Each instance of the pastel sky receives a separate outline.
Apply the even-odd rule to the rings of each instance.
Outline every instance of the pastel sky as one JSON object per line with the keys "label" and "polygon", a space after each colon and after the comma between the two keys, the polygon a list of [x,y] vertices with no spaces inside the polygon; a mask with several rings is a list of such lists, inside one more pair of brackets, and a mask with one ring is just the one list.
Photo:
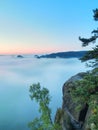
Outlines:
{"label": "pastel sky", "polygon": [[85,48],[81,48],[81,43],[78,39],[79,36],[83,37],[87,37],[86,38],[91,36],[91,32],[92,30],[97,28],[97,24],[93,19],[93,12],[92,10],[98,7],[98,1],[96,0],[0,0],[0,54],[31,53],[48,53],[52,52],[78,50],[90,49],[92,46]]}

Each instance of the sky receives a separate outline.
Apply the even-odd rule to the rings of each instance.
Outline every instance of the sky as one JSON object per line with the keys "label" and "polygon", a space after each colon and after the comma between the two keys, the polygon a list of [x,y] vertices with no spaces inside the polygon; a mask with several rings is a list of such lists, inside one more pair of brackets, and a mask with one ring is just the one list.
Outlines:
{"label": "sky", "polygon": [[97,8],[98,2],[97,0],[0,0],[0,54],[27,54],[32,53],[36,54],[45,53],[57,52],[66,51],[70,51],[87,50],[92,48],[92,44],[88,47],[84,48],[81,46],[81,42],[78,39],[79,36],[88,38],[91,36],[91,32],[92,30],[97,28],[97,24],[93,19],[93,9]]}

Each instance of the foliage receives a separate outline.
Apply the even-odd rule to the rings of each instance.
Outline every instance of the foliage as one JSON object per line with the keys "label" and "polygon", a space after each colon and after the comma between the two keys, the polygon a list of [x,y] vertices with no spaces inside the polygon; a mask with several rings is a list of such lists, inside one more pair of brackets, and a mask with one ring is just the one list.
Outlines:
{"label": "foliage", "polygon": [[97,21],[98,19],[98,11],[97,7],[94,11],[93,9],[94,15],[93,17],[95,18],[93,19]]}
{"label": "foliage", "polygon": [[89,101],[91,94],[96,94],[96,90],[98,85],[98,75],[94,75],[94,74],[90,72],[91,73],[89,73],[81,80],[76,82],[76,86],[78,86],[72,91],[76,92],[74,93],[74,97],[79,96],[77,97],[81,99],[80,102],[83,103],[86,101],[88,104],[89,102]]}
{"label": "foliage", "polygon": [[[82,63],[83,62],[88,60],[95,59],[95,61],[90,63],[93,65],[91,66],[95,66],[96,64],[97,62],[98,64],[98,45],[96,45],[93,49],[87,52],[84,56],[84,57],[81,58]],[[81,38],[79,35],[79,39],[82,43],[83,48],[84,47],[88,45],[92,42],[95,43],[98,37],[98,28],[96,29],[91,32],[92,34],[93,35],[89,38]],[[93,16],[95,21],[98,21],[98,9],[94,9],[96,10],[93,10],[94,15]]]}
{"label": "foliage", "polygon": [[89,106],[90,111],[91,109],[91,114],[89,118],[88,123],[90,126],[93,122],[95,125],[95,126],[94,130],[98,130],[98,73],[97,75],[98,69],[96,69],[90,72],[81,80],[76,82],[76,86],[71,92],[71,94],[73,98],[76,103],[80,102],[81,105],[82,103],[82,105],[87,103]]}
{"label": "foliage", "polygon": [[29,128],[30,126],[31,130],[60,130],[61,128],[59,125],[52,121],[51,114],[51,109],[49,107],[50,100],[51,98],[49,94],[49,90],[46,88],[41,88],[40,83],[36,84],[32,84],[34,85],[30,86],[30,94],[31,100],[32,100],[36,99],[34,100],[39,104],[39,108],[40,116],[39,118],[35,118],[32,122],[29,123]]}
{"label": "foliage", "polygon": [[58,108],[55,116],[55,123],[59,124],[60,126],[61,124],[62,118],[64,114],[64,110],[63,110],[60,108]]}
{"label": "foliage", "polygon": [[[96,68],[89,72],[88,72],[86,76],[81,80],[77,82],[76,81],[76,86],[71,92],[71,94],[73,98],[76,103],[80,102],[80,104],[86,104],[86,102],[89,106],[89,109],[90,113],[89,118],[87,122],[89,126],[90,130],[98,130],[98,45],[97,45],[93,48],[94,49],[89,51],[84,55],[85,56],[81,58],[81,61],[86,61],[94,59],[92,60],[94,61],[89,62],[90,64],[88,65]],[[79,40],[82,41],[82,46],[86,46],[90,44],[91,42],[95,43],[98,37],[98,27],[97,29],[92,31],[93,36],[92,36],[89,38],[83,38],[79,37]],[[98,21],[98,9],[94,9],[96,10],[93,10],[94,16],[93,16],[95,21]]]}
{"label": "foliage", "polygon": [[97,46],[93,48],[93,50],[88,51],[85,55],[85,56],[81,58],[82,61],[86,61],[92,59],[96,59],[98,56],[98,44]]}

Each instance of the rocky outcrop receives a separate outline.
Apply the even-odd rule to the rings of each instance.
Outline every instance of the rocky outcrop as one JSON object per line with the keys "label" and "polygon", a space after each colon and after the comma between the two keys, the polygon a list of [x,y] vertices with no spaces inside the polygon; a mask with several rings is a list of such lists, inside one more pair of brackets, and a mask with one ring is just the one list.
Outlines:
{"label": "rocky outcrop", "polygon": [[25,58],[21,55],[17,55],[17,58]]}
{"label": "rocky outcrop", "polygon": [[[86,129],[87,125],[85,119],[87,120],[88,117],[89,119],[90,110],[88,110],[89,108],[88,104],[81,104],[77,103],[77,105],[73,100],[71,94],[71,90],[74,89],[76,89],[74,88],[79,86],[76,86],[76,81],[78,81],[82,79],[83,79],[83,77],[88,73],[78,73],[78,74],[72,77],[67,81],[65,83],[63,86],[63,101],[62,110],[64,111],[63,118],[63,129],[70,130],[88,130]],[[81,106],[80,109],[81,110],[77,110],[76,108],[79,104]]]}

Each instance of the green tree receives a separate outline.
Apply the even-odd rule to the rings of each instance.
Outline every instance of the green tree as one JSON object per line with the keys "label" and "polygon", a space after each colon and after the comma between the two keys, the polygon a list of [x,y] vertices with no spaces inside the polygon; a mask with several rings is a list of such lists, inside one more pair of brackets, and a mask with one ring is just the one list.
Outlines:
{"label": "green tree", "polygon": [[50,100],[51,98],[49,94],[49,90],[46,88],[41,88],[40,83],[36,84],[34,84],[30,86],[30,94],[31,100],[35,100],[39,105],[40,118],[39,116],[39,118],[35,118],[32,122],[29,123],[29,128],[30,126],[31,130],[61,130],[61,129],[60,125],[59,125],[52,121],[51,112],[51,110],[49,106]]}
{"label": "green tree", "polygon": [[[87,75],[81,80],[77,82],[76,83],[77,88],[76,86],[76,88],[72,90],[72,97],[76,100],[74,100],[76,103],[81,102],[81,104],[87,103],[89,106],[89,108],[91,112],[88,122],[88,127],[89,125],[90,130],[98,130],[98,45],[96,45],[93,49],[87,52],[83,58],[82,56],[81,60],[84,62],[85,61],[92,60],[92,59],[96,61],[90,62],[89,61],[89,65],[93,67],[94,67],[94,69],[87,73]],[[92,32],[93,36],[92,34],[91,38],[83,38],[79,37],[79,40],[82,41],[82,46],[86,46],[90,44],[91,42],[95,43],[98,37],[98,29],[94,30]],[[93,16],[95,21],[98,21],[98,9],[94,9],[96,10],[93,10],[94,16]]]}
{"label": "green tree", "polygon": [[[98,45],[96,45],[93,49],[87,52],[84,57],[81,58],[81,62],[82,60],[83,62],[86,61],[93,59],[96,61],[90,63],[92,64],[90,65],[94,66],[98,64]],[[91,43],[95,43],[98,37],[98,28],[96,29],[91,32],[92,36],[89,38],[81,38],[79,35],[79,39],[82,43],[83,48],[84,47],[89,45]],[[94,10],[93,11],[94,14],[93,17],[95,21],[98,21],[98,9],[96,9]]]}

